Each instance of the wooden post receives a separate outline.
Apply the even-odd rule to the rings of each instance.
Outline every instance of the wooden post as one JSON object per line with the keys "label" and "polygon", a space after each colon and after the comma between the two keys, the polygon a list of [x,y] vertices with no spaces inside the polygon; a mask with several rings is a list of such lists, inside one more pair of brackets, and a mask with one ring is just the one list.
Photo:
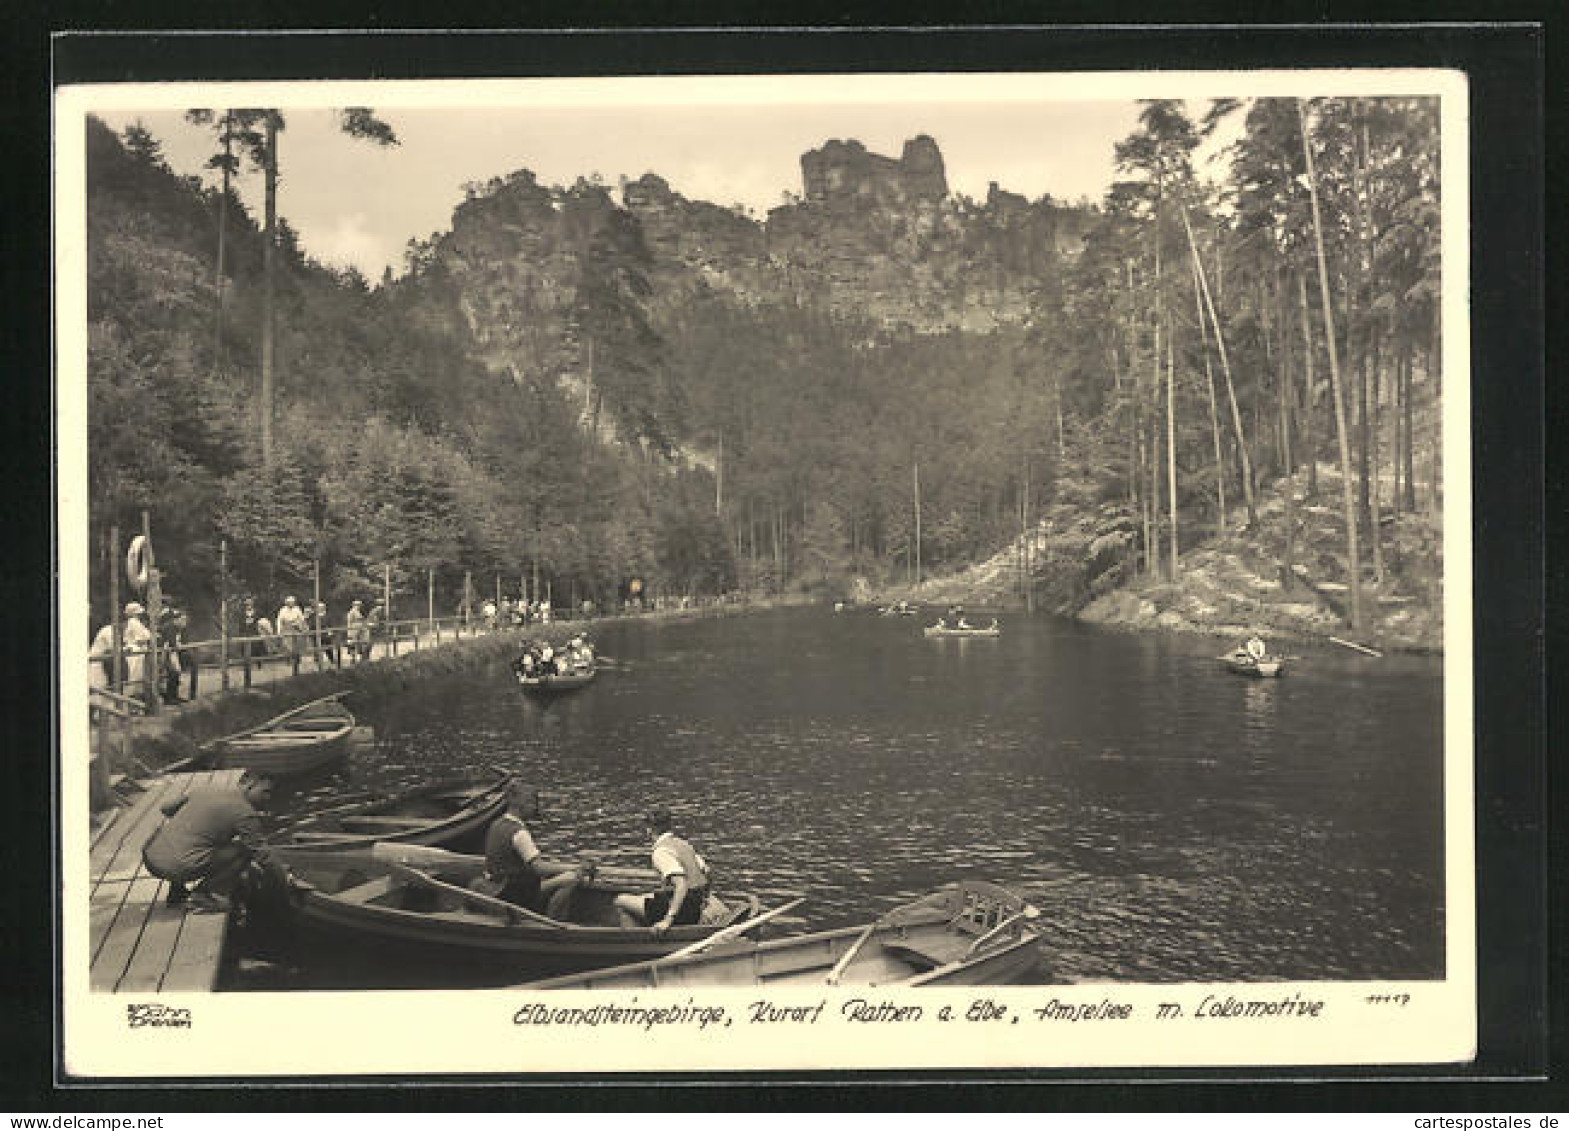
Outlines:
{"label": "wooden post", "polygon": [[391,603],[390,572],[390,563],[384,563],[384,622],[389,638],[388,650],[394,655],[396,654],[396,633]]}
{"label": "wooden post", "polygon": [[226,691],[230,688],[229,663],[229,629],[227,615],[228,606],[227,583],[227,539],[220,539],[220,570],[219,587],[220,601],[219,608],[221,689]]}
{"label": "wooden post", "polygon": [[471,571],[465,571],[463,604],[463,625],[465,629],[471,629],[471,618],[473,594],[472,575]]}
{"label": "wooden post", "polygon": [[110,689],[117,696],[123,694],[123,626],[119,591],[118,572],[120,568],[120,544],[118,526],[112,524],[109,533],[109,578],[110,622],[112,626],[112,644]]}
{"label": "wooden post", "polygon": [[161,586],[150,531],[150,519],[147,510],[141,512],[143,538],[148,566],[147,599],[146,609],[149,622],[149,639],[144,675],[148,699],[147,704],[149,714],[156,716],[160,713],[161,697],[159,685],[159,644],[158,629],[161,612]]}
{"label": "wooden post", "polygon": [[435,599],[434,568],[428,568],[428,618],[432,633],[438,633],[435,621]]}
{"label": "wooden post", "polygon": [[319,559],[313,559],[313,595],[312,618],[316,665],[319,672],[325,665],[323,652],[320,619],[321,598],[319,567]]}
{"label": "wooden post", "polygon": [[913,465],[913,489],[915,516],[914,558],[914,581],[917,588],[921,582],[921,513],[919,471],[918,462]]}

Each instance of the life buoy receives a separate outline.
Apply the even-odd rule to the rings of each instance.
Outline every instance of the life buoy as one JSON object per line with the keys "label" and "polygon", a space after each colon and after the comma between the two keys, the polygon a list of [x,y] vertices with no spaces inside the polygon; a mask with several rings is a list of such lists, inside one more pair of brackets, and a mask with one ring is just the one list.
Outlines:
{"label": "life buoy", "polygon": [[137,591],[144,591],[149,581],[149,552],[146,537],[138,534],[129,544],[126,560],[126,570],[130,582]]}

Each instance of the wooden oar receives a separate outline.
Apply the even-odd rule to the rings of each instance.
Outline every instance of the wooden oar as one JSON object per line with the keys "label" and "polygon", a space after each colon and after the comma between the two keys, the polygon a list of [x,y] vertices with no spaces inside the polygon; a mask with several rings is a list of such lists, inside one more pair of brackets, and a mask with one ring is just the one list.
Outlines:
{"label": "wooden oar", "polygon": [[881,919],[867,925],[837,962],[825,979],[827,986],[838,986],[844,972],[882,923]]}
{"label": "wooden oar", "polygon": [[[424,868],[448,869],[478,873],[485,867],[482,857],[451,852],[437,847],[390,842],[376,842],[371,849],[372,857],[382,862]],[[640,869],[596,865],[596,879],[604,882],[601,886],[614,890],[650,889],[660,884],[660,876],[652,869]],[[577,869],[578,865],[547,859],[544,865],[557,873]]]}
{"label": "wooden oar", "polygon": [[367,805],[373,800],[373,795],[367,791],[353,795],[354,799],[334,806],[313,811],[278,827],[272,835],[277,835],[294,829],[301,825],[320,818]]}
{"label": "wooden oar", "polygon": [[1332,642],[1342,646],[1376,658],[1382,658],[1382,653],[1373,649],[1345,640],[1332,636],[1326,637]]}
{"label": "wooden oar", "polygon": [[214,739],[202,745],[204,750],[222,743],[254,734],[303,713],[311,708],[327,702],[336,701],[350,694],[350,690],[346,689],[306,703],[246,730]]}
{"label": "wooden oar", "polygon": [[559,930],[578,931],[585,929],[578,925],[559,921],[512,903],[437,879],[422,871],[400,864],[393,863],[388,865],[390,874],[409,883],[454,894],[464,899],[503,913],[511,921],[520,918]]}
{"label": "wooden oar", "polygon": [[745,933],[753,928],[790,910],[804,902],[805,896],[799,897],[768,912],[732,925],[689,945],[655,960],[655,964],[661,964],[702,952],[717,944]]}

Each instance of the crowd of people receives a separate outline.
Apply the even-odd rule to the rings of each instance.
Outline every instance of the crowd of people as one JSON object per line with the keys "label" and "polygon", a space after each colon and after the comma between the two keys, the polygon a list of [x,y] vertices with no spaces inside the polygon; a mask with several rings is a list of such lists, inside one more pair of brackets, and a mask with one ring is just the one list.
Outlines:
{"label": "crowd of people", "polygon": [[593,670],[596,656],[592,645],[583,634],[577,634],[559,648],[544,640],[531,640],[525,643],[523,651],[513,663],[514,671],[524,678],[535,678],[570,675]]}
{"label": "crowd of people", "polygon": [[[198,695],[199,659],[187,641],[188,615],[173,601],[161,607],[156,633],[146,609],[140,602],[131,601],[124,606],[119,624],[120,648],[118,683],[126,697],[145,701],[150,694],[156,694],[166,703],[180,703],[182,676],[189,676],[189,688],[183,699],[193,699]],[[91,682],[94,687],[107,688],[116,685],[115,658],[116,624],[110,623],[101,628],[90,645]],[[152,692],[148,691],[148,667],[156,639],[158,671],[154,673]]]}

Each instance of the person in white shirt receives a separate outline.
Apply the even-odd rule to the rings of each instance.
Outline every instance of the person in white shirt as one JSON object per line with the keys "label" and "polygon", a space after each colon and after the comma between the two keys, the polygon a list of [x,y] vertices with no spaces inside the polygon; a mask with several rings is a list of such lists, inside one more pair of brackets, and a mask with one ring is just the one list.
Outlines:
{"label": "person in white shirt", "polygon": [[147,688],[146,679],[152,642],[152,633],[145,620],[145,608],[137,602],[129,602],[125,608],[125,625],[123,635],[123,644],[126,656],[127,674],[125,692],[128,696],[150,700],[151,694]]}
{"label": "person in white shirt", "polygon": [[299,605],[295,597],[291,595],[285,598],[283,606],[279,609],[276,620],[277,631],[282,639],[285,651],[291,659],[293,666],[293,674],[298,674],[300,661],[309,628],[305,612]]}
{"label": "person in white shirt", "polygon": [[622,894],[616,897],[615,905],[623,927],[649,926],[658,935],[664,935],[674,926],[691,925],[699,923],[709,893],[710,873],[706,860],[685,840],[671,832],[672,822],[668,809],[659,808],[650,813],[647,819],[648,830],[656,836],[651,851],[651,863],[660,874],[663,885],[660,891],[647,895]]}

